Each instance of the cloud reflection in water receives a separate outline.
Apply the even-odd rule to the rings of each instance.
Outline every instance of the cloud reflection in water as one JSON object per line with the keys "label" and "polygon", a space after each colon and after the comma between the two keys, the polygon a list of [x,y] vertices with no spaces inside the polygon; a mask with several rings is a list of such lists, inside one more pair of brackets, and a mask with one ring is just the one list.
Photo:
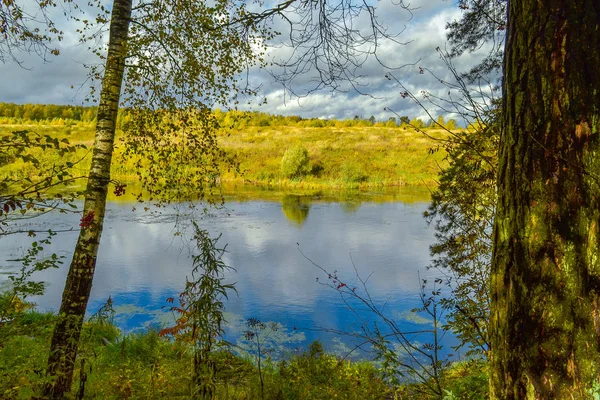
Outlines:
{"label": "cloud reflection in water", "polygon": [[[429,273],[423,269],[429,262],[428,247],[434,241],[433,233],[421,216],[427,203],[361,203],[353,208],[343,203],[312,202],[297,196],[287,196],[282,203],[263,201],[237,202],[227,203],[227,210],[216,210],[198,223],[215,235],[222,233],[220,245],[228,244],[225,261],[238,271],[227,278],[236,283],[239,296],[232,295],[226,310],[237,318],[255,317],[265,321],[277,321],[286,327],[347,329],[353,322],[352,313],[343,306],[338,293],[316,282],[316,277],[326,281],[326,276],[303,257],[298,248],[316,263],[329,271],[337,270],[340,277],[350,285],[356,281],[354,267],[363,279],[370,275],[368,282],[369,293],[397,316],[419,305],[419,270],[423,278]],[[107,214],[89,310],[96,310],[110,295],[121,314],[117,320],[124,329],[131,330],[157,321],[163,323],[169,319],[161,309],[167,297],[177,296],[191,270],[187,241],[175,235],[175,213],[169,210],[157,217],[139,211],[131,212],[131,205],[111,203]],[[62,269],[42,272],[39,277],[49,282],[47,293],[36,301],[41,309],[56,310],[59,306],[66,273],[67,258]],[[74,247],[77,232],[60,234],[47,253],[58,251],[64,254]],[[32,221],[47,228],[56,224],[78,226],[77,215],[67,217],[58,215]],[[0,245],[1,254],[17,253],[27,239],[22,236],[20,244],[3,241]],[[306,336],[307,341],[320,337],[323,333],[308,330]],[[417,324],[406,317],[407,324]]]}

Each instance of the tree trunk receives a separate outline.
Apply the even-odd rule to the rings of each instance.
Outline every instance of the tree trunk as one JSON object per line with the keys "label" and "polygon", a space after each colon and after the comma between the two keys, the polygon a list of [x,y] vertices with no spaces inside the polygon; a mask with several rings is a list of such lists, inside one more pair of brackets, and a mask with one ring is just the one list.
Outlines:
{"label": "tree trunk", "polygon": [[600,4],[597,0],[509,0],[503,100],[503,128],[499,153],[498,202],[494,233],[494,250],[491,275],[492,311],[490,328],[492,341],[490,381],[491,399],[589,399],[598,388],[600,336],[600,155],[599,149],[600,113]]}
{"label": "tree trunk", "polygon": [[126,45],[132,6],[132,0],[114,0],[110,24],[110,33],[108,50],[97,117],[96,134],[86,192],[81,229],[68,274],[57,322],[52,339],[47,375],[53,378],[46,388],[46,396],[53,399],[63,399],[70,390],[82,324],[91,290],[100,238],[102,232],[114,142],[116,121],[127,50]]}

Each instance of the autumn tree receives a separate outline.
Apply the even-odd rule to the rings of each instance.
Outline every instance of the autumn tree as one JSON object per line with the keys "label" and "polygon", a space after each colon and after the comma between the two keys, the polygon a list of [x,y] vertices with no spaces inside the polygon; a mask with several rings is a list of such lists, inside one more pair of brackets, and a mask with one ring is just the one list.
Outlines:
{"label": "autumn tree", "polygon": [[496,175],[498,135],[496,127],[492,125],[482,130],[465,130],[460,133],[460,140],[445,143],[448,165],[439,175],[439,186],[432,191],[430,206],[424,217],[435,227],[436,242],[429,247],[432,258],[430,267],[437,270],[449,290],[445,293],[440,302],[447,309],[446,328],[451,330],[460,341],[459,345],[468,347],[467,356],[487,357],[489,349],[488,323],[490,303],[489,276],[492,247],[491,239],[496,199]]}
{"label": "autumn tree", "polygon": [[491,323],[491,398],[496,399],[584,399],[597,397],[599,372],[600,328],[598,320],[600,299],[600,188],[599,184],[600,78],[600,4],[594,0],[548,1],[509,1],[503,94],[502,129],[499,154],[498,199],[494,229],[491,280],[492,302]]}
{"label": "autumn tree", "polygon": [[[0,238],[15,234],[26,234],[33,237],[42,232],[14,224],[21,219],[41,215],[52,210],[63,212],[73,212],[76,207],[72,202],[81,193],[72,185],[84,177],[73,169],[83,158],[67,161],[62,157],[86,147],[70,144],[67,138],[60,139],[30,130],[20,129],[0,134],[0,170],[12,168],[16,173],[3,173],[0,179]],[[54,45],[65,37],[51,17],[52,10],[60,5],[66,15],[78,7],[69,0],[45,1],[0,1],[0,63],[15,63],[23,66],[18,56],[25,53],[34,53],[45,61],[49,55],[57,56],[60,50]],[[7,274],[12,287],[6,293],[7,307],[0,311],[6,317],[9,310],[29,296],[43,294],[46,283],[32,280],[35,273],[46,269],[59,267],[62,258],[55,254],[47,258],[42,256],[43,245],[48,245],[56,234],[56,230],[43,230],[44,237],[33,241],[24,256],[18,260],[21,264],[20,270]],[[22,107],[3,103],[0,107],[0,115],[23,117],[27,110],[32,117],[44,117],[43,113],[46,107],[38,105],[26,105]],[[46,160],[40,155],[49,151],[59,154],[60,161]],[[23,172],[30,166],[34,167],[35,173]],[[16,318],[19,313],[12,313],[11,318]]]}
{"label": "autumn tree", "polygon": [[[67,187],[83,177],[73,171],[73,162],[44,163],[39,154],[46,151],[56,151],[61,157],[67,153],[73,153],[86,146],[78,145],[71,145],[66,138],[61,140],[29,130],[19,130],[0,135],[0,168],[15,163],[34,166],[39,172],[34,176],[14,174],[0,178],[0,237],[21,231],[12,227],[9,222],[14,220],[16,216],[54,209],[70,210],[69,204],[79,194],[75,191]],[[52,17],[55,9],[60,6],[67,17],[79,7],[70,0],[24,1],[0,1],[0,63],[14,62],[20,65],[19,54],[34,53],[46,61],[50,55],[56,56],[60,53],[55,44],[63,40],[64,34]],[[26,111],[33,118],[43,118],[44,107],[39,105],[28,105],[21,107],[10,104],[2,104],[0,112],[4,115],[10,110],[11,116],[23,117]],[[58,187],[63,191],[59,196],[48,194]],[[36,232],[29,231],[31,236]]]}
{"label": "autumn tree", "polygon": [[52,17],[53,11],[59,6],[63,8],[65,16],[78,6],[71,0],[55,0],[33,1],[22,0],[20,1],[1,1],[0,6],[0,62],[14,61],[20,63],[17,57],[19,53],[24,52],[35,53],[45,60],[48,55],[59,55],[59,49],[55,45],[57,41],[61,41],[64,37],[64,33],[57,25]]}
{"label": "autumn tree", "polygon": [[[395,39],[374,17],[374,7],[366,3],[329,3],[323,0],[317,8],[311,3],[288,0],[264,11],[250,12],[244,3],[227,0],[208,2],[156,0],[150,3],[130,0],[114,0],[110,21],[105,13],[94,20],[110,26],[107,54],[100,49],[94,50],[103,63],[91,67],[91,78],[101,84],[95,140],[86,192],[80,233],[69,271],[50,351],[47,374],[52,378],[45,391],[49,398],[63,398],[70,388],[81,328],[91,289],[103,224],[115,136],[115,125],[119,106],[126,105],[132,112],[131,124],[125,129],[129,134],[126,139],[124,157],[134,161],[146,193],[151,199],[172,200],[193,192],[202,192],[209,175],[216,171],[217,160],[224,155],[217,146],[215,133],[218,123],[210,109],[217,104],[238,104],[240,95],[255,93],[240,77],[245,69],[262,61],[264,45],[273,36],[265,26],[275,18],[281,18],[293,27],[302,26],[301,30],[291,29],[290,44],[299,49],[292,57],[279,63],[285,70],[282,80],[289,82],[306,70],[307,65],[314,65],[322,83],[332,86],[341,81],[350,79],[365,57],[375,53],[379,38]],[[352,20],[364,14],[371,17],[371,29],[367,32],[354,26]],[[98,33],[87,19],[82,40],[97,39]],[[116,181],[115,193],[123,193],[123,185]],[[199,190],[181,191],[191,187]]]}
{"label": "autumn tree", "polygon": [[[152,147],[158,155],[148,170],[156,185],[149,188],[155,193],[168,194],[170,186],[163,184],[178,175],[170,174],[175,159],[183,171],[187,163],[193,163],[216,148],[214,133],[215,124],[210,109],[214,104],[235,101],[235,95],[249,92],[244,86],[240,87],[237,77],[244,69],[260,60],[261,39],[270,36],[251,21],[236,25],[233,20],[242,18],[246,11],[244,5],[225,0],[208,3],[187,1],[175,2],[167,1],[141,2],[134,7],[132,0],[114,0],[109,22],[104,14],[99,15],[97,21],[110,23],[108,50],[106,54],[100,49],[94,49],[104,64],[91,67],[91,77],[100,82],[101,88],[97,116],[96,133],[81,222],[81,229],[70,267],[52,340],[47,373],[52,378],[45,391],[49,398],[62,398],[69,392],[82,324],[90,294],[103,225],[115,137],[115,128],[118,110],[121,104],[126,104],[136,112],[129,146],[143,151]],[[155,174],[161,168],[166,171],[167,179],[161,179]],[[121,193],[124,187],[118,183],[114,192]],[[173,154],[176,148],[181,149],[178,160]],[[178,142],[171,142],[178,132]],[[84,40],[88,38],[84,29]]]}

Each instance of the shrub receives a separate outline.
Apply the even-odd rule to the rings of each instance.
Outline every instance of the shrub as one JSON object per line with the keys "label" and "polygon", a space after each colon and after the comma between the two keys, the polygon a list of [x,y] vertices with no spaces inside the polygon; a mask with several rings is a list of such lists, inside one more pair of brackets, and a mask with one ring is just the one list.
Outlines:
{"label": "shrub", "polygon": [[387,127],[394,128],[398,126],[395,119],[391,118],[386,122],[385,126]]}
{"label": "shrub", "polygon": [[307,122],[305,126],[318,128],[325,127],[327,124],[327,122],[320,119],[312,119],[308,121]]}
{"label": "shrub", "polygon": [[281,173],[286,178],[294,179],[306,175],[310,171],[309,166],[309,155],[307,149],[301,145],[298,145],[286,150],[281,161]]}
{"label": "shrub", "polygon": [[292,400],[310,400],[339,398],[346,399],[380,399],[389,398],[386,394],[387,389],[374,365],[364,362],[352,363],[338,359],[332,355],[325,353],[321,343],[317,341],[310,344],[308,351],[294,356],[280,364],[279,370],[281,390],[281,398]]}
{"label": "shrub", "polygon": [[457,123],[455,119],[451,119],[445,123],[447,124],[445,125],[446,129],[451,130],[456,130],[457,128]]}
{"label": "shrub", "polygon": [[359,183],[363,182],[367,180],[367,175],[361,166],[351,162],[347,162],[342,165],[341,170],[341,176],[344,181],[348,183]]}

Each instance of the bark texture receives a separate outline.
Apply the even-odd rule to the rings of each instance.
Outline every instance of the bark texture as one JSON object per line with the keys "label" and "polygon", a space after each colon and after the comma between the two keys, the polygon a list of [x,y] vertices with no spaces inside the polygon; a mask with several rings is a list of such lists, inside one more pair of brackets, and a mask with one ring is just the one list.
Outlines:
{"label": "bark texture", "polygon": [[53,379],[46,389],[46,396],[52,399],[63,399],[70,391],[74,367],[82,325],[91,290],[97,255],[103,225],[114,142],[116,121],[127,50],[126,45],[131,14],[132,0],[114,0],[110,24],[110,33],[108,50],[97,117],[96,133],[92,156],[91,168],[89,174],[80,233],[69,270],[56,326],[53,333],[47,375]]}
{"label": "bark texture", "polygon": [[491,278],[492,310],[490,329],[492,342],[490,380],[492,399],[587,399],[600,390],[598,383],[600,340],[600,165],[599,140],[600,118],[600,2],[596,0],[510,0],[505,58],[503,105],[503,128],[499,154],[498,199]]}

